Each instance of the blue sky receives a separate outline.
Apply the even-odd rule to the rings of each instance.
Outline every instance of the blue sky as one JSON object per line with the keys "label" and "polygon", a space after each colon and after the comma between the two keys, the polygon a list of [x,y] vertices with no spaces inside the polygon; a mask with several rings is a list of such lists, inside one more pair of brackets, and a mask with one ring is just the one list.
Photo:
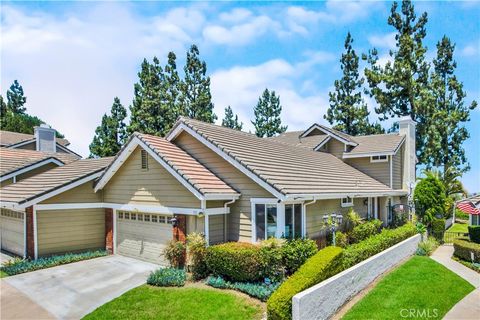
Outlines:
{"label": "blue sky", "polygon": [[[225,106],[230,105],[249,129],[255,103],[265,86],[279,93],[284,108],[282,118],[292,131],[305,128],[315,122],[325,123],[323,116],[328,106],[328,93],[340,73],[338,60],[342,52],[345,35],[349,30],[355,39],[354,46],[358,53],[363,53],[374,46],[379,49],[381,58],[386,62],[388,50],[394,45],[393,30],[386,22],[392,2],[209,2],[27,2],[1,2],[1,93],[4,94],[14,79],[18,79],[23,86],[28,99],[27,106],[29,112],[38,116],[67,136],[73,149],[86,156],[95,129],[104,113],[109,110],[115,95],[126,105],[130,105],[133,94],[133,86],[142,59],[158,56],[164,64],[167,53],[172,50],[177,54],[179,65],[183,65],[186,50],[193,42],[199,46],[202,57],[207,63],[212,82],[212,91],[215,110],[221,120]],[[463,82],[468,104],[473,99],[480,100],[480,2],[435,2],[415,2],[417,14],[427,10],[429,17],[426,40],[429,60],[435,56],[435,43],[446,33],[456,44],[457,77]],[[480,192],[480,109],[472,113],[472,120],[467,126],[472,137],[464,144],[472,170],[464,176],[464,183],[470,192]],[[372,109],[375,103],[367,97]]]}

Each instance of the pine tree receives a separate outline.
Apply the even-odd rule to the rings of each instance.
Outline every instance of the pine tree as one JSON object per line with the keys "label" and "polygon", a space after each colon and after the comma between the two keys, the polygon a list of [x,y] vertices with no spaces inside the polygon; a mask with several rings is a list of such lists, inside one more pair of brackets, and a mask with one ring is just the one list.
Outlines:
{"label": "pine tree", "polygon": [[437,44],[437,56],[433,61],[434,69],[431,74],[431,86],[434,102],[430,107],[427,119],[427,128],[426,149],[424,161],[430,169],[431,166],[442,167],[444,172],[455,171],[464,172],[470,169],[466,158],[465,151],[462,146],[463,142],[469,138],[469,133],[463,124],[470,121],[470,112],[477,107],[477,102],[473,101],[470,105],[465,105],[465,100],[466,94],[463,88],[463,84],[457,78],[454,73],[457,66],[453,57],[455,48],[448,37],[444,36]]}
{"label": "pine tree", "polygon": [[225,116],[223,120],[222,121],[222,126],[242,131],[243,124],[244,123],[240,122],[237,115],[234,116],[232,108],[229,106],[225,108]]}
{"label": "pine tree", "polygon": [[182,83],[182,99],[183,107],[182,114],[194,119],[211,123],[213,123],[217,118],[213,110],[214,106],[211,100],[210,83],[210,78],[206,76],[207,68],[206,63],[199,58],[199,51],[196,45],[192,45],[187,54],[186,64],[184,68],[185,73],[185,77]]}
{"label": "pine tree", "polygon": [[161,93],[162,79],[161,79],[163,71],[159,63],[158,59],[154,56],[153,63],[149,63],[146,59],[144,59],[141,66],[141,70],[138,74],[139,80],[134,86],[134,97],[132,105],[130,106],[131,116],[130,124],[127,132],[132,133],[136,131],[149,134],[157,135],[162,130],[160,121],[158,119],[159,111],[159,107],[161,103]]}
{"label": "pine tree", "polygon": [[2,118],[6,115],[7,111],[7,105],[2,95],[0,95],[0,118]]}
{"label": "pine tree", "polygon": [[282,126],[280,116],[282,109],[280,102],[280,97],[275,95],[275,91],[270,92],[268,89],[265,89],[262,95],[259,99],[257,104],[254,109],[255,120],[251,122],[255,128],[255,134],[259,137],[271,137],[284,132],[287,130],[287,126]]}
{"label": "pine tree", "polygon": [[101,125],[96,128],[94,137],[89,147],[90,149],[90,157],[104,157],[113,156],[117,154],[125,142],[127,135],[125,121],[127,114],[126,108],[121,103],[119,98],[115,97],[111,108],[110,115],[104,114],[102,118]]}
{"label": "pine tree", "polygon": [[366,91],[374,97],[379,106],[376,110],[382,120],[392,117],[410,116],[412,120],[417,121],[417,132],[416,136],[417,154],[420,163],[424,163],[425,156],[424,139],[426,129],[426,109],[431,100],[428,87],[428,79],[429,65],[425,60],[426,47],[422,44],[426,34],[427,13],[425,12],[417,19],[412,3],[408,0],[403,0],[400,11],[397,13],[398,5],[395,1],[391,8],[391,14],[388,19],[388,24],[396,29],[396,50],[390,50],[389,55],[392,61],[388,61],[384,66],[378,65],[378,53],[376,49],[370,51],[368,56],[362,57],[369,62],[370,67],[365,69],[365,73],[370,89]]}
{"label": "pine tree", "polygon": [[334,81],[335,91],[329,93],[330,99],[330,105],[324,118],[336,129],[351,135],[363,135],[381,133],[385,132],[379,123],[371,124],[368,119],[369,113],[367,105],[363,99],[361,89],[365,80],[359,76],[358,68],[359,64],[359,58],[352,47],[353,39],[349,31],[345,40],[345,50],[340,60],[343,75],[341,79]]}
{"label": "pine tree", "polygon": [[19,114],[19,113],[23,114],[26,110],[25,106],[26,100],[22,86],[19,84],[17,80],[14,80],[13,84],[11,85],[9,90],[7,92],[7,108],[14,113]]}
{"label": "pine tree", "polygon": [[161,78],[162,82],[160,95],[161,99],[159,118],[159,125],[158,132],[160,136],[165,136],[171,129],[179,116],[183,114],[180,97],[180,79],[176,67],[176,56],[172,51],[168,55],[168,60]]}

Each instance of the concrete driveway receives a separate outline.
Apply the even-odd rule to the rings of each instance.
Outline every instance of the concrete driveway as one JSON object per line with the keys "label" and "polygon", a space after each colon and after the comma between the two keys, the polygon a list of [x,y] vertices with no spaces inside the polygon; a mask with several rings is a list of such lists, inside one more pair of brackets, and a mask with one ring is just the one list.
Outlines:
{"label": "concrete driveway", "polygon": [[[53,318],[64,319],[79,319],[109,301],[131,289],[145,283],[150,272],[158,268],[158,265],[122,256],[113,255],[32,272],[5,278],[1,280],[3,289],[1,293],[2,320],[9,315],[18,319],[24,314],[25,302],[30,300],[37,304],[38,310],[43,310],[42,318],[48,318],[50,314]],[[38,319],[39,314],[31,314],[29,319]]]}

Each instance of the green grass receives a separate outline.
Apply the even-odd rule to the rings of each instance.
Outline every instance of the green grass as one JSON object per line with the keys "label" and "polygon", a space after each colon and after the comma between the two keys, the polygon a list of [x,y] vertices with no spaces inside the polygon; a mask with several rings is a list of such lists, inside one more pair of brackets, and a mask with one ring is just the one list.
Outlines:
{"label": "green grass", "polygon": [[83,319],[183,319],[217,319],[221,320],[260,319],[262,315],[262,311],[258,304],[255,305],[248,299],[232,293],[213,289],[190,288],[186,287],[180,288],[163,288],[144,285],[131,290],[110,302],[98,308]]}
{"label": "green grass", "polygon": [[459,232],[468,233],[468,225],[466,224],[454,223],[448,230],[447,228],[447,232]]}
{"label": "green grass", "polygon": [[8,274],[1,270],[0,271],[0,278],[3,278],[8,276]]}
{"label": "green grass", "polygon": [[[427,257],[415,256],[389,274],[377,284],[375,288],[371,291],[350,310],[342,319],[394,319],[411,318],[418,318],[441,319],[456,303],[474,289],[472,285],[435,261]],[[414,310],[414,316],[410,315],[410,310]]]}

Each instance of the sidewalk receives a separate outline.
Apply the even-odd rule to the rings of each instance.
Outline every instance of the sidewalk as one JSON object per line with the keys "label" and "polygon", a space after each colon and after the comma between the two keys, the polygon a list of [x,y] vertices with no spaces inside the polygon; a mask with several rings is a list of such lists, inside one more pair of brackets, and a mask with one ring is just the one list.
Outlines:
{"label": "sidewalk", "polygon": [[454,250],[452,246],[448,246],[442,245],[432,254],[431,258],[466,280],[473,285],[476,289],[460,301],[445,315],[444,320],[457,320],[478,319],[478,315],[480,314],[480,274],[451,259]]}

